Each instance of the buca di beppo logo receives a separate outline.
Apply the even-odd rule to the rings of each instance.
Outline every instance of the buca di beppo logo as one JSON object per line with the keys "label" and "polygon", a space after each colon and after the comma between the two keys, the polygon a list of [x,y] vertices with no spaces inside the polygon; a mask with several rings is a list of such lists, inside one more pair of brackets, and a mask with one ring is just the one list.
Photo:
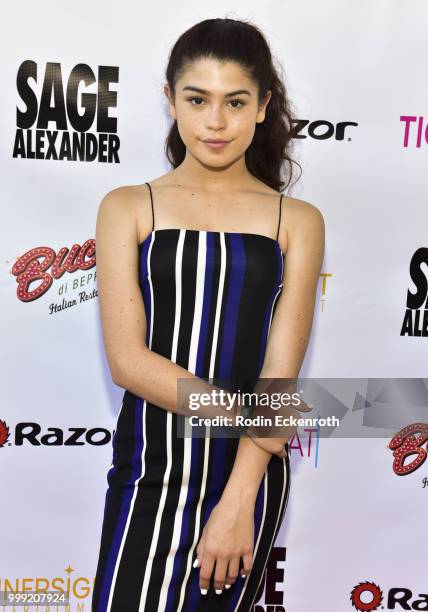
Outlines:
{"label": "buca di beppo logo", "polygon": [[[93,161],[108,163],[120,163],[119,154],[120,140],[117,134],[117,118],[109,115],[109,108],[117,106],[117,92],[110,90],[109,85],[118,82],[119,68],[115,66],[98,66],[96,73],[86,64],[80,63],[73,68],[64,83],[61,64],[57,62],[50,62],[46,64],[43,82],[39,84],[38,75],[38,64],[31,60],[24,60],[19,67],[16,80],[22,108],[17,107],[16,120],[16,131],[12,157],[19,158],[48,160]],[[53,123],[55,129],[48,129],[49,123]],[[93,91],[85,91],[86,87]]]}
{"label": "buca di beppo logo", "polygon": [[[400,587],[389,589],[386,600],[383,604],[383,593],[380,587],[372,582],[366,581],[358,584],[352,589],[350,599],[354,608],[360,612],[372,612],[376,610],[428,610],[428,594],[420,593],[415,597],[411,589]],[[370,601],[365,600],[370,599]]]}
{"label": "buca di beppo logo", "polygon": [[409,271],[411,279],[416,287],[416,293],[414,293],[407,289],[406,309],[400,333],[401,336],[424,337],[428,337],[428,278],[424,270],[428,265],[428,248],[422,247],[416,250],[411,259]]}
{"label": "buca di beppo logo", "polygon": [[34,446],[81,446],[86,444],[96,446],[101,446],[109,444],[115,432],[101,427],[88,428],[80,427],[69,427],[67,430],[60,427],[49,427],[43,432],[40,424],[36,422],[20,422],[15,425],[13,442],[10,439],[10,434],[9,427],[4,420],[0,420],[0,447],[13,445],[22,447],[24,443]]}
{"label": "buca di beppo logo", "polygon": [[[400,476],[410,474],[420,467],[425,461],[427,457],[427,449],[423,448],[428,439],[428,424],[424,423],[414,423],[401,429],[398,433],[394,435],[389,444],[389,449],[393,450],[393,469],[394,473]],[[406,463],[407,457],[417,455],[412,461]]]}
{"label": "buca di beppo logo", "polygon": [[[32,248],[18,258],[12,268],[11,273],[15,276],[18,284],[17,297],[24,302],[36,300],[47,292],[55,279],[61,278],[65,272],[73,273],[79,270],[86,271],[96,266],[95,247],[95,239],[89,239],[82,245],[74,244],[71,249],[62,246],[57,253],[48,246]],[[94,271],[94,278],[89,280],[95,280],[96,272]],[[32,283],[36,283],[35,287],[30,287]]]}

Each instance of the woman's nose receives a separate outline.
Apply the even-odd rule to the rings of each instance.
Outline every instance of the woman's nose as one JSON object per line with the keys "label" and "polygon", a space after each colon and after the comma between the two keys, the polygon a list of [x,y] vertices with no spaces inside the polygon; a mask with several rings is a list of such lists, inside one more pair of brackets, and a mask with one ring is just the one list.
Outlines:
{"label": "woman's nose", "polygon": [[215,128],[217,129],[225,126],[226,122],[224,108],[217,106],[212,106],[210,110],[209,110],[207,114],[206,123],[207,127]]}

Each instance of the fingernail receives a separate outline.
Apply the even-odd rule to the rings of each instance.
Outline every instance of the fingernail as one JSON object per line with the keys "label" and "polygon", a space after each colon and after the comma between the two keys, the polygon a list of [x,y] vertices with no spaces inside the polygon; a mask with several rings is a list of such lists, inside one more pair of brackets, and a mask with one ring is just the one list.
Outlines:
{"label": "fingernail", "polygon": [[216,594],[220,595],[222,592],[222,588],[221,590],[217,589],[215,590]]}
{"label": "fingernail", "polygon": [[241,577],[245,578],[246,576],[247,575],[243,573],[242,572]]}
{"label": "fingernail", "polygon": [[201,589],[201,594],[204,595],[206,595],[208,591],[206,590],[208,589],[205,589],[201,588],[200,591]]}
{"label": "fingernail", "polygon": [[199,562],[198,558],[196,558],[193,564],[193,568],[195,568],[199,567]]}
{"label": "fingernail", "polygon": [[225,584],[225,589],[228,589],[232,586],[230,584]]}

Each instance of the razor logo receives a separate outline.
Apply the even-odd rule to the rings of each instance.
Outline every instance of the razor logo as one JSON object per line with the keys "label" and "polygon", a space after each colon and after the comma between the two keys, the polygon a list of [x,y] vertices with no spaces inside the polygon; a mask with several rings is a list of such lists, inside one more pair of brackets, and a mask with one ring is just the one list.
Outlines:
{"label": "razor logo", "polygon": [[[292,128],[292,138],[307,138],[308,136],[316,140],[325,140],[333,138],[338,141],[343,141],[345,138],[345,131],[350,126],[358,126],[358,123],[354,122],[340,122],[334,124],[326,120],[318,120],[311,122],[308,120],[295,120],[293,122],[295,127]],[[300,133],[308,126],[307,130],[307,134]],[[348,136],[347,141],[352,139]]]}

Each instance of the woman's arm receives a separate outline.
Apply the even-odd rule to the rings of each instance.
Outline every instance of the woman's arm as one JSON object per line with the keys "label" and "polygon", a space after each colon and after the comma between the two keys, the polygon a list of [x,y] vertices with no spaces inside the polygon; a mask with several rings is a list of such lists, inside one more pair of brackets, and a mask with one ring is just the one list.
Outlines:
{"label": "woman's arm", "polygon": [[219,415],[232,416],[233,410],[228,411],[222,406],[200,407],[197,412],[190,411],[186,402],[187,392],[180,394],[180,406],[177,397],[177,379],[190,379],[189,392],[208,392],[218,388],[165,357],[149,349],[146,344],[147,322],[138,276],[139,250],[137,246],[145,237],[138,235],[137,217],[141,220],[139,225],[146,228],[145,235],[149,234],[152,227],[151,209],[148,190],[133,186],[117,188],[109,192],[102,200],[99,207],[96,226],[96,261],[100,311],[105,348],[112,378],[115,383],[151,403],[170,411],[186,415],[211,416]]}
{"label": "woman's arm", "polygon": [[[322,214],[316,207],[302,200],[291,199],[291,206],[286,207],[285,220],[283,230],[287,232],[287,250],[284,273],[284,286],[277,303],[268,338],[264,362],[259,379],[280,378],[297,379],[305,355],[311,331],[318,281],[324,256],[325,240],[325,228]],[[234,466],[225,490],[225,496],[229,496],[232,489],[234,496],[246,487],[251,497],[257,491],[272,452],[279,453],[278,445],[283,446],[291,436],[269,438],[245,437],[241,438]],[[266,385],[261,379],[254,389],[256,393]]]}

